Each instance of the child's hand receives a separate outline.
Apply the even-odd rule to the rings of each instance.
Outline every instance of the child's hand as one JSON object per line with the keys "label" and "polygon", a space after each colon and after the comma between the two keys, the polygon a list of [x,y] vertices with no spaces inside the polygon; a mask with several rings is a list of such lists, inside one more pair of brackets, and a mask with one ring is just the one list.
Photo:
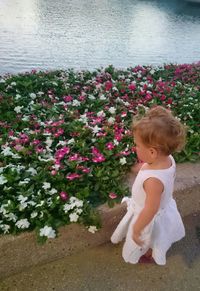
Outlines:
{"label": "child's hand", "polygon": [[135,233],[133,230],[133,233],[132,238],[135,243],[140,246],[142,246],[144,243],[145,242],[140,239],[141,233]]}

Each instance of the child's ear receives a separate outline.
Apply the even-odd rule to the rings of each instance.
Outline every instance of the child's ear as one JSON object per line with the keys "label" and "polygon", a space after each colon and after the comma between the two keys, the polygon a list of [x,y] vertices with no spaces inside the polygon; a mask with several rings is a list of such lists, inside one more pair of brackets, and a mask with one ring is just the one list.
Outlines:
{"label": "child's ear", "polygon": [[157,150],[154,148],[150,148],[150,153],[153,158],[156,158],[158,154]]}

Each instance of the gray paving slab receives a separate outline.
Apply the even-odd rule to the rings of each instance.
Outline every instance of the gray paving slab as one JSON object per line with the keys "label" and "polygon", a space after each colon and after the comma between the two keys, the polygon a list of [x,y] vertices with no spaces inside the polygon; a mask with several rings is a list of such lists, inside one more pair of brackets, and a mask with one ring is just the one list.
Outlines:
{"label": "gray paving slab", "polygon": [[141,264],[133,265],[125,263],[121,256],[122,243],[118,245],[114,245],[107,243],[92,249],[87,249],[74,255],[43,265],[31,268],[23,272],[5,279],[0,284],[0,291],[48,291],[52,290],[59,291],[136,291],[172,291],[176,290],[185,291],[196,291],[200,290],[200,243],[196,235],[196,227],[200,222],[200,211],[184,217],[184,223],[186,227],[186,237],[172,246],[167,256],[167,263],[164,267],[153,264]]}

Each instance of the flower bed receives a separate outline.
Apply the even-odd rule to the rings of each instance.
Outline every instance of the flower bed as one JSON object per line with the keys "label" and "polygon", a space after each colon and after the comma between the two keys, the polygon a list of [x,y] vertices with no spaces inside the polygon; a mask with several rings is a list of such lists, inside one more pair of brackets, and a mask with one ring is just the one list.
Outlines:
{"label": "flower bed", "polygon": [[188,126],[187,145],[183,152],[174,156],[178,162],[197,160],[200,140],[199,126],[200,94],[200,63],[190,65],[166,65],[162,67],[137,67],[124,70],[117,70],[111,66],[107,68],[93,71],[82,71],[76,72],[72,70],[48,72],[36,72],[14,75],[7,75],[0,77],[0,175],[0,233],[18,233],[25,230],[36,230],[39,240],[43,241],[47,238],[55,238],[58,227],[73,222],[82,223],[87,226],[89,231],[94,232],[101,224],[95,207],[106,202],[111,206],[120,201],[123,196],[128,194],[128,190],[124,182],[125,176],[136,159],[136,155],[130,130],[131,120],[136,113],[145,111],[149,106],[160,104],[173,110],[176,115]]}

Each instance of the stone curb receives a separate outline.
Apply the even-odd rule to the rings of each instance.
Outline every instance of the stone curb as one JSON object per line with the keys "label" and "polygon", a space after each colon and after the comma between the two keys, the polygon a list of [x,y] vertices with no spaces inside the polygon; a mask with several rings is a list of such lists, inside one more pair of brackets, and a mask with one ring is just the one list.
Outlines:
{"label": "stone curb", "polygon": [[[0,236],[0,255],[1,259],[0,266],[0,279],[13,275],[33,266],[44,264],[68,256],[70,256],[78,252],[83,251],[87,248],[94,247],[109,241],[110,237],[116,226],[126,211],[125,205],[118,204],[113,209],[103,204],[99,209],[102,220],[102,228],[94,234],[89,233],[84,227],[77,224],[68,225],[60,228],[58,238],[54,239],[50,239],[43,245],[38,245],[34,231],[21,234],[17,236],[9,235]],[[174,196],[182,216],[186,216],[192,213],[199,211],[200,207],[200,163],[190,164],[192,163],[177,164],[177,173]],[[129,176],[129,185],[131,185],[133,181],[133,177]]]}

